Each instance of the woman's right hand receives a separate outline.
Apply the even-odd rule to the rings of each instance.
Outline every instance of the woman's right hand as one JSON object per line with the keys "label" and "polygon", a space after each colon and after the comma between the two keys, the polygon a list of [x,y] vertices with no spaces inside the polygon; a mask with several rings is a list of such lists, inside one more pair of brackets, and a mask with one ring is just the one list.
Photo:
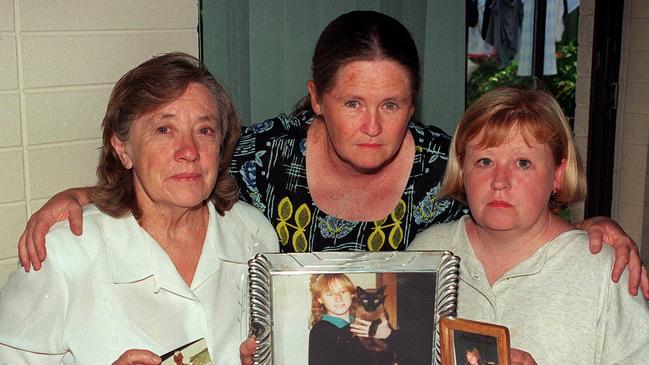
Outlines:
{"label": "woman's right hand", "polygon": [[248,337],[240,346],[240,357],[242,365],[253,365],[253,361],[252,357],[256,350],[256,342],[254,337]]}
{"label": "woman's right hand", "polygon": [[27,223],[26,227],[20,238],[18,245],[19,260],[25,271],[29,271],[30,265],[36,270],[40,270],[42,261],[46,259],[45,236],[49,230],[56,222],[68,219],[70,224],[71,231],[76,235],[82,235],[82,221],[83,205],[90,203],[90,193],[89,188],[76,188],[66,190],[55,195],[49,200],[36,212],[32,215]]}
{"label": "woman's right hand", "polygon": [[132,349],[133,350],[128,350],[121,355],[117,360],[112,363],[112,365],[156,365],[161,363],[161,359],[157,355],[150,351],[146,350]]}

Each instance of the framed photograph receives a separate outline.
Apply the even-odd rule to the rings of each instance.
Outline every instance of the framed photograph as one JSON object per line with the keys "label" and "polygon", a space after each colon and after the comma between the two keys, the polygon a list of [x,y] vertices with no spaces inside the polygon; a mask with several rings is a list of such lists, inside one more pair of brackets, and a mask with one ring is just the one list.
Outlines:
{"label": "framed photograph", "polygon": [[510,349],[508,328],[503,326],[458,318],[446,317],[440,319],[441,353],[441,365],[510,365],[509,353]]}
{"label": "framed photograph", "polygon": [[422,252],[408,251],[404,252],[331,252],[284,254],[259,254],[249,262],[250,327],[257,340],[257,350],[253,359],[255,364],[327,365],[358,364],[380,364],[439,365],[441,360],[438,324],[440,317],[454,315],[456,311],[459,258],[447,251],[434,251]]}

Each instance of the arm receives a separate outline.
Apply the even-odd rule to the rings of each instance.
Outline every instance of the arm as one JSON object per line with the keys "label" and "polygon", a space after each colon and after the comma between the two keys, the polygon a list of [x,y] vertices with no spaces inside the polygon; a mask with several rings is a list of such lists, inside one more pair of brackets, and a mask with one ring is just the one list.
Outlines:
{"label": "arm", "polygon": [[649,300],[649,279],[646,269],[641,263],[638,248],[634,242],[622,229],[618,224],[609,218],[605,217],[593,217],[577,224],[577,228],[587,231],[589,238],[589,244],[592,253],[599,253],[602,247],[602,242],[609,243],[615,250],[615,259],[612,274],[612,280],[617,283],[627,264],[629,269],[629,291],[633,296],[637,295],[639,286],[645,298]]}
{"label": "arm", "polygon": [[72,188],[59,193],[46,202],[44,206],[31,216],[20,238],[18,245],[18,249],[20,262],[25,271],[29,271],[31,265],[36,270],[40,270],[42,261],[46,259],[45,236],[49,230],[56,222],[69,219],[71,231],[76,235],[82,235],[82,218],[83,206],[91,203],[90,196],[91,188]]}

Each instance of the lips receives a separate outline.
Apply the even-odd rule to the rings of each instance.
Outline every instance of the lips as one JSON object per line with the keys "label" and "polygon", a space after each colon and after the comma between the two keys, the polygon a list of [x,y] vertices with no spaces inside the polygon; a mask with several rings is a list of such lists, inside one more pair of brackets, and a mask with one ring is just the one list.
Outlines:
{"label": "lips", "polygon": [[512,206],[512,205],[505,201],[495,200],[493,201],[492,201],[487,204],[489,207],[498,208],[511,208]]}
{"label": "lips", "polygon": [[197,173],[181,173],[173,175],[170,177],[174,180],[181,181],[193,181],[198,180],[201,176],[201,174]]}

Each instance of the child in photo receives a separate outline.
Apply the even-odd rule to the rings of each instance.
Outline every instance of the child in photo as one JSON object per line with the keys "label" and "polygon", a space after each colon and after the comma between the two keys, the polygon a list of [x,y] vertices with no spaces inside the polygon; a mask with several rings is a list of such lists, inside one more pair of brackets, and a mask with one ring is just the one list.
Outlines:
{"label": "child in photo", "polygon": [[352,336],[352,325],[357,304],[356,299],[356,289],[349,277],[344,274],[314,274],[310,278],[311,306],[310,330],[309,339],[309,365],[370,364],[371,356],[356,336]]}

